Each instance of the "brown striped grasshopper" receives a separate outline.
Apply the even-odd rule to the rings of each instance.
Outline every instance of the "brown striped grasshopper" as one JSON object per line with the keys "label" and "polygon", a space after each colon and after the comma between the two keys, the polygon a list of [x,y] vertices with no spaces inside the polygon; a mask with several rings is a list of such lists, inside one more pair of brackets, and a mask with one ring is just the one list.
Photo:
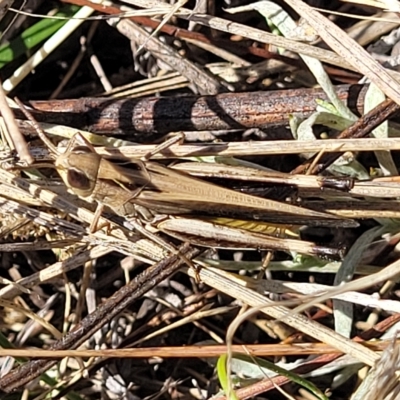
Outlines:
{"label": "brown striped grasshopper", "polygon": [[[65,152],[61,154],[40,130],[37,125],[38,133],[55,157],[55,166],[66,186],[80,197],[110,208],[117,214],[124,217],[132,217],[148,209],[155,215],[178,216],[189,216],[200,221],[196,224],[193,219],[186,219],[186,229],[184,219],[174,223],[163,221],[157,224],[158,229],[168,234],[204,246],[229,248],[233,247],[278,250],[293,250],[301,253],[337,255],[338,250],[319,246],[299,240],[278,238],[268,235],[250,232],[241,229],[225,227],[215,223],[202,223],[200,229],[201,216],[226,216],[244,219],[294,224],[301,224],[325,226],[354,226],[354,221],[280,202],[234,191],[185,174],[154,162],[142,160],[131,160],[132,169],[110,161],[97,154],[94,147],[81,135],[77,134],[71,139]],[[199,235],[196,239],[196,228]]]}

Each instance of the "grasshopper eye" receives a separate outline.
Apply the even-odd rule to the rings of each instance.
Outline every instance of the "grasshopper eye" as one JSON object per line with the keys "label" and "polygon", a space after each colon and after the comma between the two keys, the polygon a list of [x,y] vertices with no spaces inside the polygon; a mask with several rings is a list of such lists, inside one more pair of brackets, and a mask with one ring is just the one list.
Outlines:
{"label": "grasshopper eye", "polygon": [[67,173],[67,177],[68,183],[72,189],[83,190],[89,190],[92,188],[92,184],[89,178],[83,173],[75,169],[70,168]]}

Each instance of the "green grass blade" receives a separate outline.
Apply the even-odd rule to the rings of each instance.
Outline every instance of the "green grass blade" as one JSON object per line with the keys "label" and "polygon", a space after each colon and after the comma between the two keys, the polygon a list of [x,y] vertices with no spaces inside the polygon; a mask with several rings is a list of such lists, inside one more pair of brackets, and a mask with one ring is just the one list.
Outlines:
{"label": "green grass blade", "polygon": [[[21,35],[17,37],[10,42],[0,46],[0,68],[13,61],[23,54],[28,50],[33,48],[51,36],[65,24],[69,20],[64,20],[44,18],[24,31]],[[62,7],[61,11],[56,14],[56,16],[67,17],[73,16],[80,7],[75,6]]]}

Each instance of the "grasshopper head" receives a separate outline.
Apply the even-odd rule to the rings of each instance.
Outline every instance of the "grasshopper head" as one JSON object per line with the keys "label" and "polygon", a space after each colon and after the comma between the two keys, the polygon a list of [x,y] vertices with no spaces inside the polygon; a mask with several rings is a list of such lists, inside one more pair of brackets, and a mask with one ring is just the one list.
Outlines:
{"label": "grasshopper head", "polygon": [[92,193],[95,187],[101,158],[97,153],[93,152],[92,147],[85,144],[77,143],[74,136],[71,141],[65,153],[58,155],[55,161],[55,166],[66,186],[79,196],[84,197],[89,197]]}

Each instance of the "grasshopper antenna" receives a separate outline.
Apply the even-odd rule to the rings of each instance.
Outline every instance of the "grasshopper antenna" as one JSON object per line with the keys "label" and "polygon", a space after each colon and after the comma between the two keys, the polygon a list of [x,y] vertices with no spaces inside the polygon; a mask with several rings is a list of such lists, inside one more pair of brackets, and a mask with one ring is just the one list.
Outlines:
{"label": "grasshopper antenna", "polygon": [[18,105],[25,116],[36,130],[39,137],[49,149],[53,156],[55,156],[59,154],[59,153],[58,149],[54,145],[48,138],[33,116],[28,110],[22,102],[16,97],[14,99],[17,104]]}

